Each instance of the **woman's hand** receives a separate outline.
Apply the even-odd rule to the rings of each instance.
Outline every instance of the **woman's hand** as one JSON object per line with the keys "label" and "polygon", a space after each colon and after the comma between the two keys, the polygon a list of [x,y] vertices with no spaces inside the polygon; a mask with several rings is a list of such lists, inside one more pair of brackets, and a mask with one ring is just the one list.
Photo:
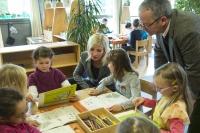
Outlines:
{"label": "woman's hand", "polygon": [[117,104],[115,105],[114,105],[107,109],[111,112],[119,112],[123,110],[123,107],[121,105]]}
{"label": "woman's hand", "polygon": [[89,93],[89,95],[93,96],[97,96],[97,95],[101,94],[99,90],[97,89],[92,89]]}
{"label": "woman's hand", "polygon": [[138,97],[134,99],[133,98],[132,103],[133,103],[135,107],[137,107],[144,103],[144,98],[142,97]]}
{"label": "woman's hand", "polygon": [[76,95],[72,95],[74,96],[69,96],[69,101],[71,102],[75,102],[79,100],[79,97]]}

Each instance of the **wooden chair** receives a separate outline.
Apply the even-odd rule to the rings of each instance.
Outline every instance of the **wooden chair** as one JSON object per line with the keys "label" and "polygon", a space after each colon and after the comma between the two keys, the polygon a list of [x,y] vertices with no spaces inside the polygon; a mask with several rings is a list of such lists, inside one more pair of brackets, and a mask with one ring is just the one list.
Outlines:
{"label": "wooden chair", "polygon": [[[154,89],[154,86],[152,82],[147,81],[143,79],[140,79],[140,84],[142,93],[143,92],[148,94],[146,95],[151,95],[152,99],[157,99],[157,93]],[[144,110],[142,110],[146,112],[144,113],[148,116],[151,116],[153,111],[153,109],[146,111]],[[143,93],[142,97],[148,98],[150,97],[144,96],[146,94],[144,94]]]}
{"label": "wooden chair", "polygon": [[153,44],[152,36],[148,36],[148,40],[147,51],[149,53],[151,53],[152,49],[152,42]]}
{"label": "wooden chair", "polygon": [[147,49],[149,41],[150,40],[147,39],[143,40],[137,40],[136,43],[136,50],[134,51],[128,51],[128,54],[136,56],[135,57],[135,62],[134,62],[136,67],[138,67],[139,63],[139,57],[145,56],[146,58],[146,64],[148,67],[148,60],[149,56],[148,58],[148,53]]}
{"label": "wooden chair", "polygon": [[153,83],[143,79],[140,79],[141,92],[142,91],[146,93],[151,95],[153,99],[156,99],[157,97],[157,92],[155,91]]}

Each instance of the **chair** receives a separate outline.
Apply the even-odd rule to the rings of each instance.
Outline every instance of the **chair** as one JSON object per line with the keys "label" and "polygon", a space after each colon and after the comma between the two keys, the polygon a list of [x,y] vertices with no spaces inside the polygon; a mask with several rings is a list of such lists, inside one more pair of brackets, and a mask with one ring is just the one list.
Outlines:
{"label": "chair", "polygon": [[146,64],[148,67],[148,53],[147,49],[149,41],[150,40],[146,39],[144,40],[137,40],[136,43],[136,50],[134,51],[128,51],[128,54],[136,56],[135,57],[135,63],[134,61],[136,68],[137,68],[139,64],[139,57],[145,56],[146,58]]}
{"label": "chair", "polygon": [[149,53],[151,53],[152,49],[152,42],[153,44],[152,36],[148,36],[148,40],[147,51]]}
{"label": "chair", "polygon": [[[140,79],[140,81],[141,91],[145,93],[142,94],[142,97],[149,98],[147,95],[151,95],[152,97],[152,99],[157,99],[157,93],[154,89],[154,87],[153,83],[143,79]],[[151,116],[153,111],[152,108],[151,110],[145,111],[145,113],[147,116]],[[144,107],[143,110],[144,112]],[[146,93],[148,94],[145,94]]]}
{"label": "chair", "polygon": [[157,99],[157,92],[155,91],[153,83],[143,79],[140,79],[141,92],[142,91],[146,93],[151,95],[153,99]]}

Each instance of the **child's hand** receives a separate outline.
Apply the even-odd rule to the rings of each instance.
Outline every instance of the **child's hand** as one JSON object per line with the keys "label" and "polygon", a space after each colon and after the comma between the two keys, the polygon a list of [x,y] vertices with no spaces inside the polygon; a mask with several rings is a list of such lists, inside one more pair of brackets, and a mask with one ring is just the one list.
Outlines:
{"label": "child's hand", "polygon": [[97,89],[92,89],[89,93],[89,95],[96,96],[100,94],[100,91]]}
{"label": "child's hand", "polygon": [[32,126],[37,127],[41,124],[38,122],[39,121],[29,119],[28,121],[27,119],[27,123]]}
{"label": "child's hand", "polygon": [[144,99],[143,97],[138,97],[134,99],[133,98],[132,102],[136,108],[137,107],[140,106],[142,103],[143,105]]}
{"label": "child's hand", "polygon": [[33,102],[34,100],[32,95],[30,94],[29,93],[26,97],[26,100],[29,102]]}
{"label": "child's hand", "polygon": [[119,112],[123,110],[122,106],[118,104],[117,104],[115,105],[114,105],[107,109],[111,112]]}
{"label": "child's hand", "polygon": [[74,96],[69,96],[69,100],[70,102],[74,102],[79,100],[79,97],[76,95],[72,95]]}

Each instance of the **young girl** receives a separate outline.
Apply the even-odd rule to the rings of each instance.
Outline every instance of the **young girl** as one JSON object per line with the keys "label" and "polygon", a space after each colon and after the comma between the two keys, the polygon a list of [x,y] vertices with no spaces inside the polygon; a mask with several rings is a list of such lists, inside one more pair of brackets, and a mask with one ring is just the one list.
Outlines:
{"label": "young girl", "polygon": [[162,96],[158,103],[156,105],[156,100],[152,100],[140,97],[141,98],[137,98],[132,101],[135,106],[143,105],[146,106],[151,107],[155,107],[155,109],[153,115],[153,121],[161,128],[161,132],[164,133],[183,133],[184,131],[184,124],[188,124],[189,120],[188,113],[190,113],[190,110],[192,105],[190,104],[188,99],[189,97],[187,76],[186,73],[181,66],[175,63],[169,63],[162,66],[155,71],[154,78],[154,83],[156,88],[162,95]]}
{"label": "young girl", "polygon": [[40,131],[26,123],[26,113],[28,109],[27,107],[26,100],[21,93],[18,92],[16,88],[0,88],[0,132],[3,133],[40,133]]}
{"label": "young girl", "polygon": [[26,70],[23,68],[19,66],[12,64],[5,64],[0,67],[0,87],[5,88],[16,88],[22,95],[26,96],[27,94],[27,79]]}
{"label": "young girl", "polygon": [[[59,70],[51,67],[53,55],[54,55],[53,51],[49,48],[42,46],[40,47],[39,47],[34,51],[33,52],[32,56],[36,69],[29,77],[29,91],[30,95],[34,98],[37,98],[38,94],[44,92],[62,87],[70,85],[64,74]],[[74,101],[78,100],[76,96],[71,96],[70,99],[70,101]]]}
{"label": "young girl", "polygon": [[98,95],[105,91],[105,86],[110,84],[113,83],[115,84],[116,90],[118,92],[126,97],[130,99],[130,101],[123,103],[119,105],[115,105],[109,108],[110,111],[116,112],[120,111],[124,109],[125,110],[130,108],[133,107],[131,100],[136,97],[140,96],[140,83],[138,77],[138,73],[132,69],[131,65],[130,60],[125,50],[121,49],[115,49],[113,50],[112,50],[108,53],[106,58],[111,75],[105,78],[101,81],[99,86],[96,89],[92,90],[91,89],[90,95]]}
{"label": "young girl", "polygon": [[[27,79],[26,70],[23,68],[19,66],[12,64],[5,64],[0,67],[0,88],[14,88],[25,97],[26,97],[26,100],[33,103],[34,102],[33,99],[28,96],[27,92]],[[26,120],[32,125],[37,126],[40,124],[36,121],[32,120],[28,119],[30,120]],[[32,111],[34,110],[37,111],[37,105],[36,107],[32,106],[29,111],[32,113],[36,113]]]}
{"label": "young girl", "polygon": [[160,132],[157,126],[150,121],[144,118],[135,116],[133,117],[128,118],[125,120],[119,125],[117,133],[160,133]]}

